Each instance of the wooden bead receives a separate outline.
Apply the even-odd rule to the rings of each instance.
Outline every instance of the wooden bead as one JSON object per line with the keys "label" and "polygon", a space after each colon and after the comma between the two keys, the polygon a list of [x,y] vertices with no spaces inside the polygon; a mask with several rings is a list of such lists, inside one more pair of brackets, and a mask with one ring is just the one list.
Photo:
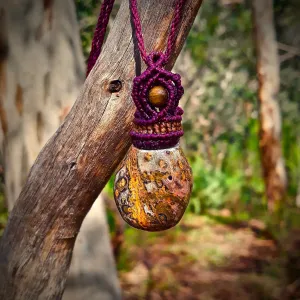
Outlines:
{"label": "wooden bead", "polygon": [[158,107],[162,107],[166,105],[167,103],[168,97],[168,93],[166,89],[162,86],[155,86],[149,90],[149,102],[154,106]]}

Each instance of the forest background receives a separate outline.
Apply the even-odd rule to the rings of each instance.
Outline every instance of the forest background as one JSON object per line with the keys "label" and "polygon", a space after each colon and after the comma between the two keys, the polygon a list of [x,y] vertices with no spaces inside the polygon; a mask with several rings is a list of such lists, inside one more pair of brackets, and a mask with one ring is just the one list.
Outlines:
{"label": "forest background", "polygon": [[[273,0],[274,26],[279,57],[280,77],[280,90],[277,96],[278,112],[281,117],[280,145],[286,173],[286,188],[281,198],[277,199],[275,207],[270,210],[264,177],[265,166],[261,163],[260,107],[258,96],[259,85],[256,62],[257,47],[254,28],[259,25],[253,15],[250,0],[211,0],[204,3],[174,69],[182,75],[186,93],[180,104],[185,109],[184,124],[185,135],[181,143],[193,169],[194,185],[191,200],[185,217],[178,227],[164,233],[143,233],[128,227],[121,222],[113,205],[112,178],[104,191],[107,205],[107,217],[121,281],[125,296],[129,299],[136,297],[148,297],[155,299],[172,299],[172,295],[202,295],[202,299],[285,299],[299,299],[300,281],[300,134],[300,103],[298,97],[300,89],[300,3],[296,0]],[[75,0],[84,55],[87,60],[100,5],[99,0]],[[2,195],[0,223],[3,230],[7,220],[7,212],[5,202]],[[114,17],[119,7],[118,2],[113,12]]]}

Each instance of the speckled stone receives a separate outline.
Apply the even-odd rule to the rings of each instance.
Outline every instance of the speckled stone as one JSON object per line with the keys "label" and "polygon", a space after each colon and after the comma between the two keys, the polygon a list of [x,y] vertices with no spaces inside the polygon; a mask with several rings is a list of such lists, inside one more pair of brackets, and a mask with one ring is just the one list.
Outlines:
{"label": "speckled stone", "polygon": [[192,190],[192,176],[191,169],[180,147],[178,145],[172,148],[161,150],[141,150],[132,146],[123,162],[118,169],[115,180],[114,193],[116,204],[124,220],[130,225],[136,228],[149,231],[159,231],[168,229],[176,225],[181,219],[188,204],[190,195]]}

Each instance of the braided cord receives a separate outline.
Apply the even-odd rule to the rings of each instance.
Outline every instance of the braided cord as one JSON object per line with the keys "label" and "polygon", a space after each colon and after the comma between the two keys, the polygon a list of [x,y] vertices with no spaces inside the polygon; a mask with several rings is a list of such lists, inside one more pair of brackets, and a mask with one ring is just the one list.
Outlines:
{"label": "braided cord", "polygon": [[141,56],[144,62],[148,61],[147,60],[147,53],[145,47],[144,42],[141,25],[140,17],[138,11],[137,5],[137,1],[135,0],[130,0],[130,3],[132,18],[134,24],[136,36],[137,41]]}
{"label": "braided cord", "polygon": [[104,0],[102,4],[99,16],[94,34],[92,42],[92,45],[90,55],[88,59],[87,68],[87,77],[90,72],[95,64],[101,52],[101,51],[104,41],[106,29],[109,21],[109,17],[111,13],[114,4],[114,0]]}
{"label": "braided cord", "polygon": [[[182,16],[183,7],[186,1],[187,0],[178,0],[175,9],[171,26],[170,32],[168,38],[167,44],[167,48],[164,54],[163,53],[163,58],[161,62],[163,65],[167,63],[170,57],[175,45],[178,32]],[[130,0],[131,10],[133,21],[135,28],[137,41],[141,56],[144,62],[148,65],[150,64],[145,47],[142,31],[140,18],[137,5],[137,0]]]}
{"label": "braided cord", "polygon": [[[86,75],[88,75],[94,66],[101,52],[104,41],[106,29],[108,24],[110,15],[115,1],[113,0],[104,0],[102,4],[99,16],[93,38],[91,50],[87,65],[87,71]],[[186,0],[178,0],[175,9],[171,26],[170,32],[168,37],[167,46],[165,53],[161,56],[161,64],[165,65],[169,60],[175,45],[178,32],[182,16],[183,7]],[[140,17],[138,11],[137,0],[129,0],[134,25],[139,48],[141,56],[144,62],[148,65],[152,63],[148,56],[146,51],[143,37]]]}
{"label": "braided cord", "polygon": [[182,17],[182,13],[184,5],[186,1],[187,0],[179,0],[176,5],[176,6],[172,22],[171,27],[170,33],[168,39],[166,52],[165,50],[165,56],[166,64],[169,60],[176,43],[176,40],[180,25]]}

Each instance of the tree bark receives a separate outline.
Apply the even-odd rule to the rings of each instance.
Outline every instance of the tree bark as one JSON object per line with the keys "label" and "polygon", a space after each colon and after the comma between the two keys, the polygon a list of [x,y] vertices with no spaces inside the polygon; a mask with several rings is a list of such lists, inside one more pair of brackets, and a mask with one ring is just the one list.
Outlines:
{"label": "tree bark", "polygon": [[121,291],[117,277],[115,263],[111,247],[107,225],[103,196],[101,195],[93,205],[87,216],[84,220],[75,244],[74,251],[65,289],[63,296],[63,300],[80,300],[84,299],[93,300],[116,300],[121,299]]}
{"label": "tree bark", "polygon": [[[19,0],[17,6],[13,0],[0,7],[0,58],[0,89],[1,151],[3,147],[5,166],[5,199],[10,212],[19,195],[29,171],[40,150],[62,122],[72,106],[85,79],[85,68],[74,5],[73,1],[67,0],[43,1]],[[106,222],[105,208],[100,197],[85,219],[75,245],[67,287],[63,299],[120,299],[120,290]],[[105,276],[104,284],[97,284]],[[97,237],[93,232],[102,232]]]}
{"label": "tree bark", "polygon": [[260,137],[260,149],[263,173],[266,189],[266,195],[268,202],[269,209],[273,211],[278,203],[282,200],[285,194],[286,186],[286,174],[281,146],[281,119],[280,108],[277,99],[280,86],[280,67],[273,18],[273,0],[252,0],[253,17],[255,26],[255,36],[257,56],[257,70],[259,82],[259,95]]}
{"label": "tree bark", "polygon": [[[84,218],[98,195],[127,151],[130,145],[129,133],[134,111],[134,106],[130,96],[132,78],[146,67],[141,63],[132,32],[128,0],[124,0],[108,37],[101,56],[88,78],[78,99],[64,122],[40,153],[30,172],[24,187],[10,215],[0,246],[0,298],[8,299],[61,299],[76,237]],[[139,5],[147,50],[161,50],[165,48],[167,35],[175,5],[175,0],[142,0]],[[168,68],[172,66],[181,48],[201,4],[201,0],[187,0],[184,10],[184,15],[174,52]],[[111,94],[108,89],[110,82],[117,79],[124,84],[120,92]]]}

